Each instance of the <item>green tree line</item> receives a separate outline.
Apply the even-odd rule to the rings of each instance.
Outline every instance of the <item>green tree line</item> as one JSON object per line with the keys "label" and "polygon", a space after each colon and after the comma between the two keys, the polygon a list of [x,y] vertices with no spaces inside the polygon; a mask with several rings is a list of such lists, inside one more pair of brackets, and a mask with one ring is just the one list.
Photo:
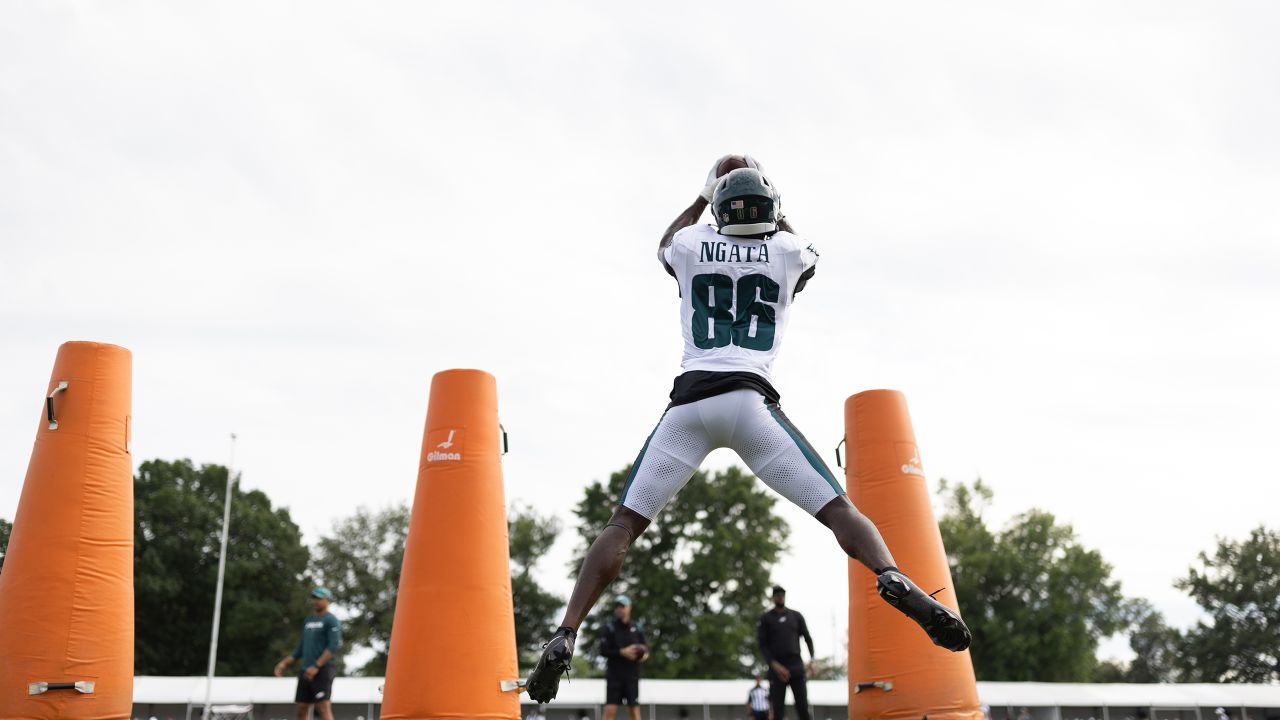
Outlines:
{"label": "green tree line", "polygon": [[[975,637],[971,650],[978,680],[1104,682],[1274,682],[1280,679],[1280,532],[1259,526],[1242,539],[1219,538],[1215,549],[1199,553],[1185,575],[1174,582],[1202,608],[1205,617],[1187,630],[1172,629],[1146,599],[1126,598],[1101,553],[1081,545],[1070,525],[1060,523],[1048,512],[1033,508],[1014,517],[1002,528],[992,529],[982,516],[993,492],[979,480],[971,484],[941,484],[944,509],[939,522],[961,610]],[[1096,650],[1101,639],[1125,631],[1135,658],[1126,664],[1097,661]]]}
{"label": "green tree line", "polygon": [[[981,481],[941,485],[939,523],[962,612],[974,633],[972,655],[978,679],[1015,681],[1276,682],[1280,672],[1280,533],[1262,526],[1199,553],[1175,584],[1201,606],[1202,618],[1190,628],[1172,628],[1147,600],[1127,597],[1102,553],[1082,545],[1072,528],[1042,509],[1029,509],[996,528],[984,516],[993,494]],[[742,469],[732,468],[716,473],[698,473],[638,541],[608,597],[624,592],[632,596],[655,653],[644,669],[648,677],[740,678],[759,665],[754,644],[754,621],[765,608],[771,573],[787,549],[788,526],[775,514],[776,497]],[[354,509],[308,547],[287,509],[275,506],[263,492],[234,486],[218,664],[219,674],[260,675],[296,643],[300,622],[309,611],[304,589],[319,583],[335,591],[349,653],[363,660],[346,673],[376,675],[384,673],[409,517],[408,505]],[[135,477],[136,670],[139,674],[188,675],[204,673],[227,469],[183,460],[143,462]],[[608,519],[629,467],[587,485],[573,512],[574,557],[568,568],[548,568],[541,562],[566,532],[561,520],[522,507],[511,510],[508,525],[516,639],[522,667],[530,667],[563,606],[564,598],[545,589],[548,580],[572,578],[589,542]],[[597,675],[602,665],[593,639],[612,608],[606,600],[586,621],[579,640],[578,674]],[[1127,634],[1135,658],[1124,664],[1097,660],[1099,642],[1118,633]],[[13,525],[0,518],[0,573]],[[821,675],[841,678],[844,668],[824,658]]]}

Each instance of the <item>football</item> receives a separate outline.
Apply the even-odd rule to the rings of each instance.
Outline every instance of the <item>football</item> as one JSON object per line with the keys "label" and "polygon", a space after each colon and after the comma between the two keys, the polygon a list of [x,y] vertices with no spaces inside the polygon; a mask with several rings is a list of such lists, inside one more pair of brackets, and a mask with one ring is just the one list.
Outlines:
{"label": "football", "polygon": [[728,155],[718,165],[716,169],[716,177],[722,177],[733,170],[747,167],[747,163],[743,155]]}

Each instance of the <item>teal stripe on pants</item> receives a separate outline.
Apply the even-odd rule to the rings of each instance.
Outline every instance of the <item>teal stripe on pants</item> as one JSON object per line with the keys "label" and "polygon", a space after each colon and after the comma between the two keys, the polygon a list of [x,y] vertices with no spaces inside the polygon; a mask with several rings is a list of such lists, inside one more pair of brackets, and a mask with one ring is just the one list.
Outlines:
{"label": "teal stripe on pants", "polygon": [[783,413],[776,403],[765,402],[766,406],[773,417],[795,442],[810,465],[828,482],[838,495],[845,495],[845,491],[808,441]]}
{"label": "teal stripe on pants", "polygon": [[619,502],[619,505],[624,504],[628,493],[640,467],[652,439],[665,416],[667,411],[664,411],[664,413],[647,438],[639,454],[633,463],[623,488]]}

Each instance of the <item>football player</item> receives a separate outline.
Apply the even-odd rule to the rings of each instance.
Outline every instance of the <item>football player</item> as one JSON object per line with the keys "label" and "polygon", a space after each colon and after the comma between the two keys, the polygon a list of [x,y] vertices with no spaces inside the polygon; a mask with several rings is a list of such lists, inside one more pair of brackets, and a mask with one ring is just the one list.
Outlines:
{"label": "football player", "polygon": [[[819,256],[812,244],[798,236],[782,215],[779,193],[756,160],[747,156],[725,156],[715,163],[698,198],[668,227],[659,244],[658,259],[679,284],[684,351],[681,374],[675,378],[668,406],[632,466],[615,513],[588,550],[560,627],[548,642],[525,687],[533,700],[543,703],[555,698],[561,676],[569,669],[578,627],[608,584],[617,576],[629,547],[689,479],[713,448],[731,447],[760,479],[830,529],[844,552],[876,573],[881,598],[921,625],[935,644],[956,652],[968,647],[971,635],[959,615],[919,589],[898,568],[875,525],[856,509],[817,452],[783,413],[771,377],[771,363],[779,350],[795,299],[814,275]],[[710,204],[716,225],[694,224]]]}

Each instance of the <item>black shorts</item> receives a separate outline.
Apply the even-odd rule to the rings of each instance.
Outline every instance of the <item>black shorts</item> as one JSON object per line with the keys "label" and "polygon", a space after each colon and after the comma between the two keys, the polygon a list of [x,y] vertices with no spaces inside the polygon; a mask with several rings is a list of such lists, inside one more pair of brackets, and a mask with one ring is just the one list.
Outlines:
{"label": "black shorts", "polygon": [[299,674],[295,698],[295,702],[309,704],[331,700],[331,693],[332,685],[335,675],[334,666],[327,664],[321,667],[313,679],[309,680],[305,677],[305,669]]}
{"label": "black shorts", "polygon": [[769,715],[769,710],[753,710],[752,714],[755,720],[767,720]]}
{"label": "black shorts", "polygon": [[638,692],[639,678],[635,677],[625,678],[606,678],[606,705],[617,705],[626,704],[632,706],[638,705]]}

